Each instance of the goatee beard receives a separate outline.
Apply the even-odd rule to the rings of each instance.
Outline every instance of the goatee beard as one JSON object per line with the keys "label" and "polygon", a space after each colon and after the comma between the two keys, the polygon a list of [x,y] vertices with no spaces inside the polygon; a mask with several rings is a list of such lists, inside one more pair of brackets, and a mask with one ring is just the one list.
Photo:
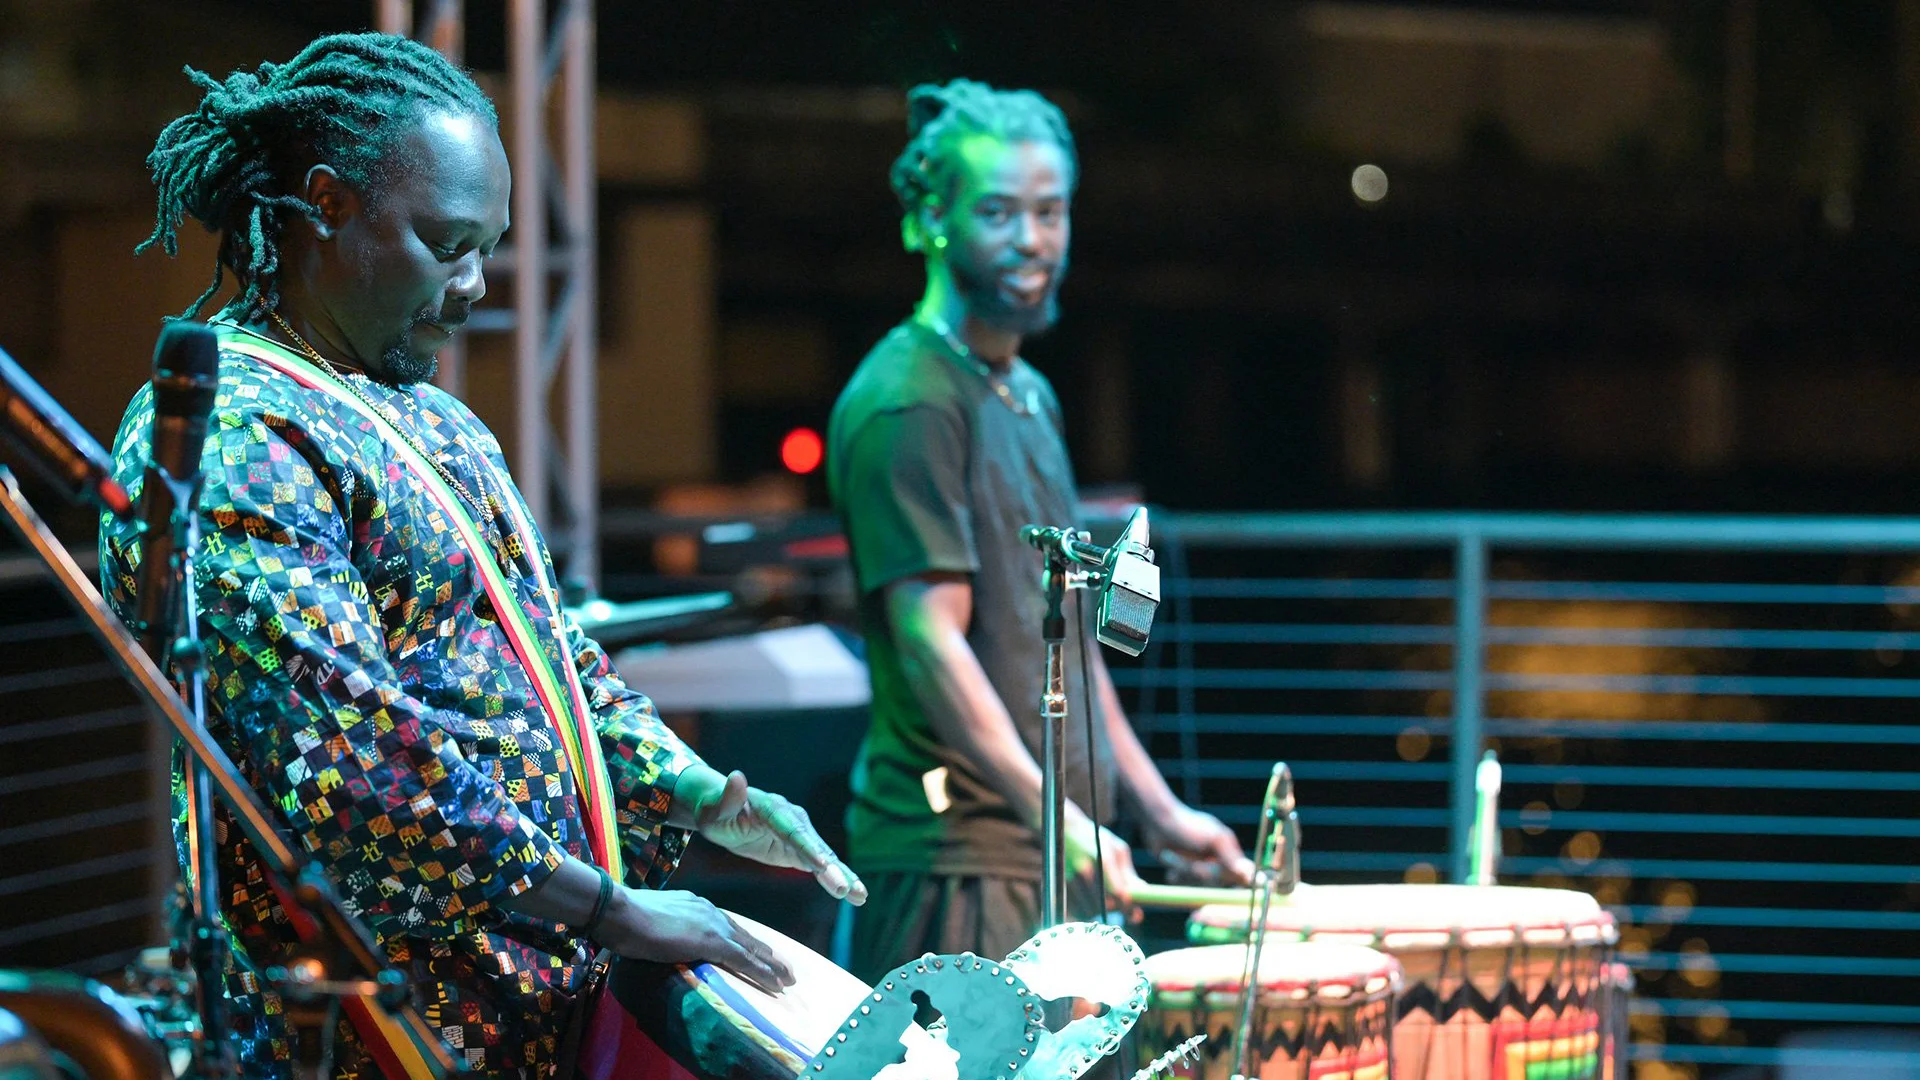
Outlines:
{"label": "goatee beard", "polygon": [[382,372],[395,383],[403,385],[413,385],[431,380],[437,371],[438,363],[437,355],[419,356],[413,353],[406,343],[403,341],[387,348],[382,355]]}
{"label": "goatee beard", "polygon": [[1064,261],[1055,269],[1046,296],[1037,304],[1024,304],[1011,300],[1002,292],[997,275],[979,275],[971,268],[956,263],[951,268],[955,283],[968,305],[968,315],[999,330],[1025,337],[1041,334],[1052,327],[1059,318],[1058,289],[1066,270]]}

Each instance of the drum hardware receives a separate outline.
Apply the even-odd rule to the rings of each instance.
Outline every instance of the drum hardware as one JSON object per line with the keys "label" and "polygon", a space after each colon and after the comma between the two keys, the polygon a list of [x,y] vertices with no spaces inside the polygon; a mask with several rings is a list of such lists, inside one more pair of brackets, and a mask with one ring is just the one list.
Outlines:
{"label": "drum hardware", "polygon": [[62,1056],[88,1080],[169,1080],[175,1074],[159,1044],[151,1038],[139,1012],[127,998],[98,983],[63,972],[25,973],[0,970],[0,1009],[17,1017],[55,1053]]}
{"label": "drum hardware", "polygon": [[1153,1060],[1132,1075],[1131,1080],[1155,1080],[1176,1067],[1195,1060],[1199,1048],[1208,1038],[1204,1032],[1187,1039]]}
{"label": "drum hardware", "polygon": [[[664,1075],[700,1080],[984,1080],[1022,1075],[1042,1080],[1073,1080],[1118,1045],[1146,1007],[1150,987],[1139,948],[1121,930],[1094,924],[1069,923],[1039,932],[1002,961],[967,954],[922,956],[870,987],[799,943],[748,918],[730,916],[775,952],[795,974],[796,983],[774,996],[713,965],[665,965],[616,959],[588,1022],[578,1059],[581,1080],[655,1080]],[[1105,1004],[1105,1015],[1081,1017],[1057,1032],[1046,1029],[1044,1003],[1069,996]],[[943,1016],[924,1030],[912,1022],[922,994]]]}

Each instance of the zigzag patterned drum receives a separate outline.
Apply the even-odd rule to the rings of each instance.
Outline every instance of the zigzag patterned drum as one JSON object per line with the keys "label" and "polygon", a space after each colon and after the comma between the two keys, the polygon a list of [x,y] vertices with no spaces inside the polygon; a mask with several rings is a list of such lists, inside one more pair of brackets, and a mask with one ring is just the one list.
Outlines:
{"label": "zigzag patterned drum", "polygon": [[[1267,920],[1269,950],[1280,942],[1340,943],[1372,947],[1397,958],[1405,973],[1405,987],[1397,1003],[1393,1037],[1395,1080],[1605,1080],[1622,1076],[1618,1057],[1624,1050],[1625,988],[1612,963],[1618,934],[1614,919],[1589,896],[1575,891],[1495,886],[1413,885],[1301,886],[1291,896],[1276,898]],[[1208,943],[1244,941],[1249,913],[1242,905],[1214,905],[1195,912],[1188,924],[1189,940]]]}
{"label": "zigzag patterned drum", "polygon": [[[1272,941],[1263,947],[1249,1059],[1251,1075],[1266,1080],[1384,1080],[1392,1054],[1394,1000],[1401,986],[1401,968],[1394,959],[1371,948],[1355,945]],[[1246,948],[1235,945],[1211,945],[1163,952],[1148,958],[1145,966],[1153,988],[1148,1010],[1139,1023],[1143,1047],[1173,1046],[1198,1033],[1208,1036],[1197,1061],[1182,1063],[1172,1075],[1199,1080],[1228,1080],[1233,1066],[1233,1034],[1242,1014],[1241,982]]]}

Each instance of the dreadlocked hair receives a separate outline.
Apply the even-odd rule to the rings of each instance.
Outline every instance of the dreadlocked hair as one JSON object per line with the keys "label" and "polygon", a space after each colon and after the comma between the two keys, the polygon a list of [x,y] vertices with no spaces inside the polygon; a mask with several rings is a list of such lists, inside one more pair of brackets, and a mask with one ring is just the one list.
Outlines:
{"label": "dreadlocked hair", "polygon": [[1058,145],[1068,162],[1070,186],[1078,181],[1077,149],[1063,112],[1043,96],[1031,90],[998,90],[974,80],[956,79],[944,85],[921,84],[907,93],[909,143],[891,167],[890,181],[906,219],[904,224],[910,247],[918,247],[916,218],[923,205],[943,203],[951,197],[957,170],[957,148],[967,137],[984,134],[1006,141],[1049,141]]}
{"label": "dreadlocked hair", "polygon": [[403,37],[373,33],[322,36],[285,64],[262,63],[255,71],[235,70],[223,82],[187,66],[184,73],[206,92],[197,109],[169,123],[146,160],[157,191],[157,220],[152,234],[134,250],[138,255],[158,244],[170,257],[178,254],[178,227],[188,215],[221,237],[211,284],[180,317],[193,318],[218,292],[229,269],[244,288],[234,303],[245,316],[272,311],[279,303],[280,241],[284,227],[297,216],[317,221],[319,210],[295,193],[311,166],[325,163],[372,202],[392,170],[391,142],[429,108],[498,121],[492,103],[467,74],[431,48]]}

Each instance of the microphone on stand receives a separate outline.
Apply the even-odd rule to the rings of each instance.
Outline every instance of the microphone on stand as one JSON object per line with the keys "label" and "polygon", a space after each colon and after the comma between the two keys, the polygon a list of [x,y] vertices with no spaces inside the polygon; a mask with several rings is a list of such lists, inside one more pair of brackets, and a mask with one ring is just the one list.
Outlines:
{"label": "microphone on stand", "polygon": [[149,654],[164,663],[180,611],[176,589],[184,574],[179,561],[189,553],[180,550],[181,530],[176,528],[176,515],[194,513],[200,479],[200,463],[217,386],[218,338],[206,325],[179,319],[165,325],[156,344],[152,388],[154,418],[149,465],[145,471],[139,503],[141,561],[139,571],[135,628]]}
{"label": "microphone on stand", "polygon": [[1114,545],[1104,548],[1090,543],[1085,533],[1069,528],[1026,525],[1020,530],[1023,541],[1043,551],[1057,550],[1066,560],[1097,570],[1101,576],[1097,637],[1102,644],[1135,657],[1145,649],[1160,598],[1160,573],[1148,544],[1148,516],[1145,506],[1135,508]]}
{"label": "microphone on stand", "polygon": [[126,516],[133,508],[127,492],[111,476],[111,461],[106,451],[25,372],[4,350],[0,350],[0,433],[25,456],[27,461],[73,501],[85,501],[117,516]]}

